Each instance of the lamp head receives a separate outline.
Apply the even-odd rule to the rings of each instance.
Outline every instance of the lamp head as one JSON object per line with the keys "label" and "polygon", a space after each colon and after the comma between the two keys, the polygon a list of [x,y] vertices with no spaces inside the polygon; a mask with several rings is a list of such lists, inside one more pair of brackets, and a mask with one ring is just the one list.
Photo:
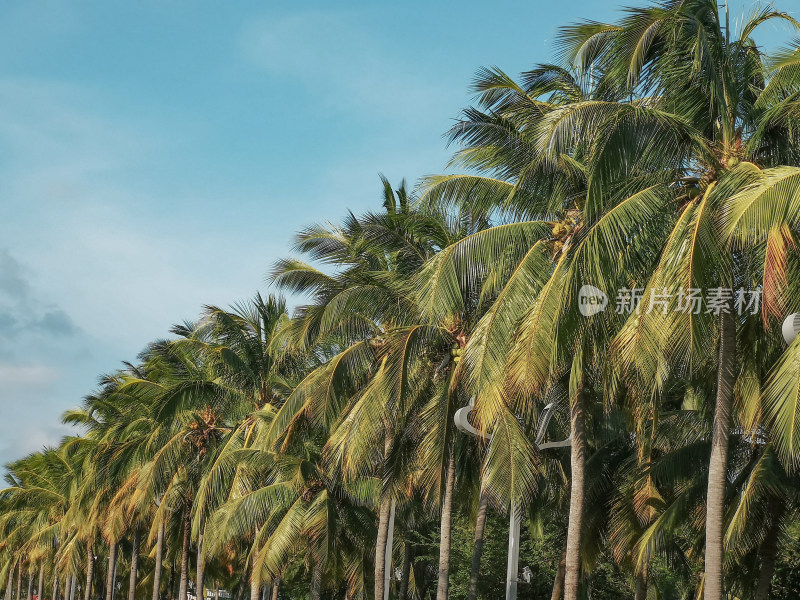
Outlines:
{"label": "lamp head", "polygon": [[784,321],[782,327],[782,334],[787,344],[791,344],[800,332],[800,313],[792,313]]}

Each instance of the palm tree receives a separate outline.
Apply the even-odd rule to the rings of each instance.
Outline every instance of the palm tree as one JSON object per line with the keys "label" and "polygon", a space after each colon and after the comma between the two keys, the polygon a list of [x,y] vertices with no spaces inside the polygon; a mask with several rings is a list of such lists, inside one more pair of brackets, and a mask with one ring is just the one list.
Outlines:
{"label": "palm tree", "polygon": [[[383,177],[384,214],[368,214],[361,218],[350,215],[341,227],[314,226],[299,234],[296,248],[319,262],[339,265],[337,276],[328,275],[308,264],[295,260],[283,260],[276,266],[275,282],[286,290],[311,295],[314,303],[300,309],[292,325],[299,343],[338,347],[344,350],[331,358],[330,363],[307,377],[307,383],[317,385],[338,377],[356,389],[373,375],[374,379],[352,403],[335,407],[342,416],[338,433],[333,435],[331,452],[347,473],[356,474],[375,458],[368,441],[383,440],[381,472],[377,474],[384,482],[379,512],[375,565],[375,599],[383,600],[388,531],[394,484],[390,460],[395,442],[402,439],[402,415],[410,409],[407,383],[409,363],[420,350],[418,338],[426,331],[413,316],[419,313],[403,282],[432,255],[436,246],[447,245],[450,233],[440,214],[413,211],[404,184],[395,191]],[[309,411],[330,413],[331,406],[310,404],[325,400],[339,400],[329,396],[315,397],[304,382],[282,409],[273,427],[280,431],[297,415]],[[385,361],[392,342],[404,343],[393,366],[387,366]],[[333,414],[332,426],[339,415]],[[307,398],[305,406],[298,402]]]}
{"label": "palm tree", "polygon": [[[653,242],[664,227],[657,218],[672,199],[667,187],[641,178],[638,188],[630,184],[600,210],[589,203],[586,174],[590,161],[604,159],[591,156],[593,138],[606,131],[601,121],[587,122],[581,139],[565,139],[565,132],[558,129],[560,121],[574,117],[582,107],[603,104],[622,111],[625,106],[592,78],[579,79],[560,67],[544,66],[527,73],[524,88],[499,71],[483,71],[476,85],[488,113],[469,109],[465,123],[454,130],[454,137],[471,145],[461,152],[464,160],[503,176],[505,180],[483,177],[467,186],[450,177],[429,178],[426,198],[436,202],[457,200],[465,211],[475,203],[485,211],[493,207],[513,219],[515,214],[538,217],[539,221],[514,221],[491,228],[466,256],[448,262],[439,270],[453,273],[434,288],[444,303],[457,285],[464,290],[493,286],[482,292],[494,300],[466,349],[465,358],[474,388],[481,391],[476,407],[477,419],[487,427],[498,419],[498,408],[522,400],[522,413],[537,414],[524,404],[533,396],[544,397],[552,382],[567,377],[572,409],[571,514],[566,557],[567,598],[575,598],[578,584],[585,452],[585,403],[601,385],[589,385],[588,373],[602,372],[604,339],[616,327],[614,313],[596,316],[587,330],[575,304],[563,298],[574,298],[583,284],[604,281],[607,287],[646,274],[654,253]],[[655,116],[643,109],[638,117],[656,127]],[[551,195],[544,202],[535,192],[546,188]],[[507,387],[510,382],[517,400],[510,399]],[[483,266],[478,270],[473,267],[479,259]],[[537,99],[546,93],[550,102]]]}

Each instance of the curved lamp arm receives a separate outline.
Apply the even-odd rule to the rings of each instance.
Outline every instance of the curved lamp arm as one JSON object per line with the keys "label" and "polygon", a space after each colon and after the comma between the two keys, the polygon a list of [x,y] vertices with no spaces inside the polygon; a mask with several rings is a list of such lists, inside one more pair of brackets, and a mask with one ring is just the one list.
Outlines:
{"label": "curved lamp arm", "polygon": [[565,440],[553,442],[542,443],[546,434],[547,428],[555,410],[555,403],[550,402],[545,407],[540,417],[537,429],[537,434],[534,443],[538,450],[567,447],[571,446],[571,433]]}
{"label": "curved lamp arm", "polygon": [[457,410],[454,415],[454,422],[456,427],[460,432],[471,435],[475,437],[490,441],[492,436],[487,436],[477,429],[469,422],[468,417],[474,407],[475,397],[473,396],[469,401],[468,405]]}

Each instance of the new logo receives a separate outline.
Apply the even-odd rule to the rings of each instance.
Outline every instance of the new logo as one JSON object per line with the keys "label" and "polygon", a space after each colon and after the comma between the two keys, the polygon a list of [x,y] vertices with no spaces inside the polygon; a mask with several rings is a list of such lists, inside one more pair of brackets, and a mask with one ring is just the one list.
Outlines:
{"label": "new logo", "polygon": [[604,311],[608,304],[608,297],[603,291],[591,285],[584,285],[580,288],[578,296],[579,310],[582,315],[588,317]]}

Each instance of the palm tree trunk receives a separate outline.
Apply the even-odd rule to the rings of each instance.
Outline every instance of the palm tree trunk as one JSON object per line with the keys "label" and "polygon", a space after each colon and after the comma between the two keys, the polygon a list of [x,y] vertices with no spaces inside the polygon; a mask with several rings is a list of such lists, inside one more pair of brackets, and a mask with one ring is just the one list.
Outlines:
{"label": "palm tree trunk", "polygon": [[411,545],[407,540],[404,545],[404,551],[402,569],[402,579],[400,583],[399,591],[398,600],[406,600],[408,592],[411,568]]}
{"label": "palm tree trunk", "polygon": [[[385,490],[381,500],[376,546],[375,567],[375,600],[384,600],[385,572],[385,563],[387,547],[387,543],[391,506],[391,495],[389,491]],[[384,447],[384,472],[389,468],[386,465],[393,441],[393,433],[387,426]]]}
{"label": "palm tree trunk", "polygon": [[[258,554],[257,550],[253,550],[252,553],[251,563],[250,588],[250,600],[257,600],[258,596],[258,590],[260,586],[260,580],[257,576],[257,572]],[[259,528],[256,526],[254,537],[254,546],[259,534]]]}
{"label": "palm tree trunk", "polygon": [[322,591],[323,571],[323,564],[321,560],[317,560],[315,563],[312,578],[309,600],[320,600]]}
{"label": "palm tree trunk", "polygon": [[276,579],[273,584],[272,587],[270,600],[278,600],[280,581],[280,579]]}
{"label": "palm tree trunk", "polygon": [[724,499],[727,476],[727,462],[736,363],[736,327],[732,314],[723,312],[720,316],[720,335],[718,363],[717,391],[707,491],[706,533],[704,600],[723,600],[723,562],[724,558],[723,539],[724,517]]}
{"label": "palm tree trunk", "polygon": [[634,600],[646,600],[648,588],[648,573],[646,567],[636,574],[635,579],[635,593]]}
{"label": "palm tree trunk", "polygon": [[130,571],[128,595],[128,600],[135,600],[136,592],[137,575],[139,552],[139,531],[137,527],[134,527],[132,545]]}
{"label": "palm tree trunk", "polygon": [[218,581],[215,580],[214,584],[215,586],[215,594],[214,596],[215,600],[219,600],[220,596],[220,590],[219,586]]}
{"label": "palm tree trunk", "polygon": [[[53,583],[52,600],[59,600],[58,596],[59,590],[59,584],[58,573],[54,573]],[[7,596],[7,600],[11,600],[10,595],[10,588]]]}
{"label": "palm tree trunk", "polygon": [[118,561],[116,556],[115,556],[112,579],[111,600],[116,600],[117,578]]}
{"label": "palm tree trunk", "polygon": [[758,582],[754,600],[768,600],[771,583],[774,574],[778,547],[778,540],[780,525],[780,514],[782,510],[778,509],[771,525],[764,540],[761,545],[760,552],[761,564]]}
{"label": "palm tree trunk", "polygon": [[468,593],[468,600],[476,600],[480,566],[484,541],[484,536],[489,496],[483,489],[480,496],[477,514],[471,568],[471,572]]}
{"label": "palm tree trunk", "polygon": [[203,543],[204,537],[202,532],[199,535],[197,547],[196,568],[196,576],[195,583],[197,592],[196,595],[198,600],[204,597],[202,593],[203,588],[204,566],[202,554],[203,552]]}
{"label": "palm tree trunk", "polygon": [[27,596],[27,600],[32,600],[33,590],[34,573],[33,569],[33,565],[30,565],[29,570],[28,577]]}
{"label": "palm tree trunk", "polygon": [[21,597],[22,591],[22,572],[23,568],[21,560],[19,561],[18,568],[17,576],[16,597],[17,600],[21,600],[22,596]]}
{"label": "palm tree trunk", "polygon": [[72,589],[71,582],[78,578],[76,577],[78,576],[69,574],[64,578],[64,587],[63,596],[64,600],[70,600],[70,590]]}
{"label": "palm tree trunk", "polygon": [[7,581],[5,600],[12,600],[13,586],[13,581],[14,567],[13,563],[9,570]]}
{"label": "palm tree trunk", "polygon": [[375,600],[384,600],[385,572],[385,560],[386,556],[389,521],[391,506],[391,500],[390,496],[387,492],[382,499],[379,511],[379,517],[378,532],[376,544],[375,571]]}
{"label": "palm tree trunk", "polygon": [[450,444],[446,484],[441,519],[440,545],[439,562],[439,569],[437,591],[437,600],[447,600],[449,584],[449,569],[451,546],[452,505],[455,479],[455,455],[453,445]]}
{"label": "palm tree trunk", "polygon": [[84,600],[91,600],[92,583],[94,568],[93,543],[91,539],[87,544],[87,552],[88,556],[86,574],[86,586],[84,592]]}
{"label": "palm tree trunk", "polygon": [[43,589],[44,583],[44,562],[40,566],[38,582],[37,591],[37,600],[42,600]]}
{"label": "palm tree trunk", "polygon": [[69,589],[69,600],[75,600],[76,589],[77,585],[77,577],[73,576],[71,578]]}
{"label": "palm tree trunk", "polygon": [[162,521],[159,526],[156,545],[156,553],[154,571],[152,600],[159,600],[160,589],[162,572],[163,552],[165,529],[164,523]]}
{"label": "palm tree trunk", "polygon": [[566,565],[566,555],[567,549],[566,540],[562,548],[561,557],[557,569],[552,592],[551,596],[551,600],[560,600],[563,593],[564,588]]}
{"label": "palm tree trunk", "polygon": [[572,435],[571,450],[571,474],[569,520],[566,545],[564,595],[565,600],[578,600],[581,564],[581,537],[584,506],[585,434],[585,421],[582,394],[578,393],[571,406],[571,431]]}
{"label": "palm tree trunk", "polygon": [[21,597],[22,591],[22,576],[23,566],[21,560],[18,565],[17,581],[16,598],[17,600],[21,600],[22,596]]}
{"label": "palm tree trunk", "polygon": [[109,544],[109,551],[108,566],[106,584],[106,591],[105,600],[112,600],[112,596],[115,583],[116,553],[117,555],[117,544],[115,541]]}
{"label": "palm tree trunk", "polygon": [[177,600],[187,600],[188,578],[188,568],[189,552],[191,529],[191,511],[188,504],[185,509],[184,516],[183,539],[181,555],[179,589]]}

